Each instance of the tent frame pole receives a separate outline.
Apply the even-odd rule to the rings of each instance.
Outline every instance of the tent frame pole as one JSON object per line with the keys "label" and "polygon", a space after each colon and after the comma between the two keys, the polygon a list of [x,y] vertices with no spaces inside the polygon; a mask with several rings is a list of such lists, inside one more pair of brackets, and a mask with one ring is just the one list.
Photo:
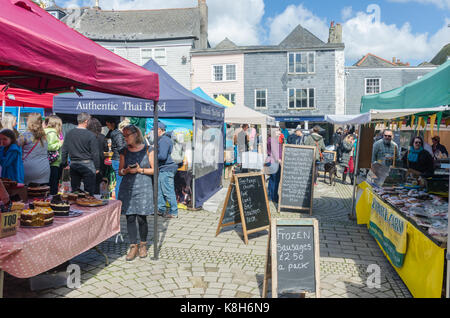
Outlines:
{"label": "tent frame pole", "polygon": [[358,137],[357,135],[358,141],[357,140],[356,158],[356,162],[354,166],[353,183],[352,205],[352,211],[349,217],[352,221],[356,219],[355,208],[356,203],[356,199],[355,195],[356,195],[357,180],[357,176],[359,169],[359,156],[360,152],[361,132],[361,125],[359,124],[357,125],[358,133]]}
{"label": "tent frame pole", "polygon": [[158,261],[158,200],[158,179],[159,175],[158,156],[158,101],[154,101],[154,109],[153,130],[154,136],[153,140],[154,140],[153,144],[154,150],[154,158],[153,163],[154,171],[153,180],[154,178],[153,189],[153,193],[154,215],[154,255],[153,259]]}
{"label": "tent frame pole", "polygon": [[196,160],[195,152],[196,146],[195,146],[197,134],[196,133],[196,128],[197,130],[196,123],[197,125],[195,116],[193,116],[193,137],[192,150],[193,148],[192,155],[193,160],[192,169],[192,207],[195,211],[196,207],[196,204],[195,206],[196,200],[195,181],[195,158]]}

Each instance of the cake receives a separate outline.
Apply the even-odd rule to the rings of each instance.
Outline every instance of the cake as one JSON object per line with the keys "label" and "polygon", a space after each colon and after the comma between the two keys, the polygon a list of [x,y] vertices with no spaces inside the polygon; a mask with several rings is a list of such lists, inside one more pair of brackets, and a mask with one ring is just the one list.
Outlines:
{"label": "cake", "polygon": [[56,216],[68,216],[70,211],[70,203],[67,201],[63,200],[61,196],[59,195],[55,195],[50,202],[50,206]]}
{"label": "cake", "polygon": [[12,211],[23,210],[25,207],[25,203],[21,202],[12,202],[12,204],[10,210]]}
{"label": "cake", "polygon": [[46,199],[39,199],[35,198],[33,201],[34,206],[37,207],[50,207],[50,200]]}
{"label": "cake", "polygon": [[22,226],[36,227],[40,227],[52,224],[53,220],[54,214],[52,210],[48,208],[39,208],[35,209],[26,209],[21,212],[20,221]]}
{"label": "cake", "polygon": [[41,185],[33,183],[30,183],[28,186],[28,196],[33,197],[45,197],[48,195],[50,188],[49,186],[45,185]]}
{"label": "cake", "polygon": [[70,193],[67,195],[67,199],[70,201],[76,201],[78,199],[78,195],[74,193]]}
{"label": "cake", "polygon": [[95,206],[102,205],[104,201],[91,196],[87,196],[84,198],[80,198],[75,202],[79,205],[84,206]]}

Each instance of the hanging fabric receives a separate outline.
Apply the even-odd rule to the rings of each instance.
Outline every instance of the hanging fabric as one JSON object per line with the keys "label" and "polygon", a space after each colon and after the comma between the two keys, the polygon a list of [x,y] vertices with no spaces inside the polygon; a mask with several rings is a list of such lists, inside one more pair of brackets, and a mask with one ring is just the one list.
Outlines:
{"label": "hanging fabric", "polygon": [[434,134],[433,130],[434,132],[434,125],[436,120],[437,114],[434,114],[430,116],[430,124],[431,136],[432,138]]}
{"label": "hanging fabric", "polygon": [[438,112],[437,115],[437,132],[439,136],[439,131],[442,119],[443,113],[444,112]]}

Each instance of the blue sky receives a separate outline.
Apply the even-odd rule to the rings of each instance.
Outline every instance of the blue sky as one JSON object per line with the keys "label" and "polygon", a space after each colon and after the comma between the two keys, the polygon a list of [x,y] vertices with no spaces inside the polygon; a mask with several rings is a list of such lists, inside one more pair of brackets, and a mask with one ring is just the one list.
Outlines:
{"label": "blue sky", "polygon": [[[324,0],[309,1],[279,0],[207,0],[209,12],[209,41],[213,47],[226,37],[239,45],[278,44],[296,26],[300,24],[324,41],[328,39],[328,29],[331,21],[342,24],[345,48],[346,65],[350,65],[366,54],[371,53],[389,60],[395,57],[414,66],[424,61],[430,61],[444,45],[450,42],[450,0],[397,0],[367,1],[345,0],[340,1]],[[192,7],[197,5],[197,0],[99,0],[101,8],[105,10],[123,10]],[[93,6],[96,0],[56,0],[56,4],[65,7],[77,5],[82,6]]]}

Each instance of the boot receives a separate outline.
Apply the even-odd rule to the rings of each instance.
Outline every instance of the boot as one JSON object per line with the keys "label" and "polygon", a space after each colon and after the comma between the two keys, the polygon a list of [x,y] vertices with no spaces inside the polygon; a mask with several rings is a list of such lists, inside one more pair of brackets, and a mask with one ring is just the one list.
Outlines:
{"label": "boot", "polygon": [[148,254],[147,255],[147,251],[146,242],[141,242],[139,246],[139,257],[142,258],[146,258]]}
{"label": "boot", "polygon": [[130,248],[128,255],[126,257],[126,261],[131,261],[135,259],[138,254],[138,245],[136,244],[132,244],[131,243]]}
{"label": "boot", "polygon": [[350,173],[349,175],[350,177],[350,181],[351,185],[354,185],[354,173]]}
{"label": "boot", "polygon": [[344,172],[342,175],[342,182],[343,184],[347,184],[346,181],[347,173]]}

